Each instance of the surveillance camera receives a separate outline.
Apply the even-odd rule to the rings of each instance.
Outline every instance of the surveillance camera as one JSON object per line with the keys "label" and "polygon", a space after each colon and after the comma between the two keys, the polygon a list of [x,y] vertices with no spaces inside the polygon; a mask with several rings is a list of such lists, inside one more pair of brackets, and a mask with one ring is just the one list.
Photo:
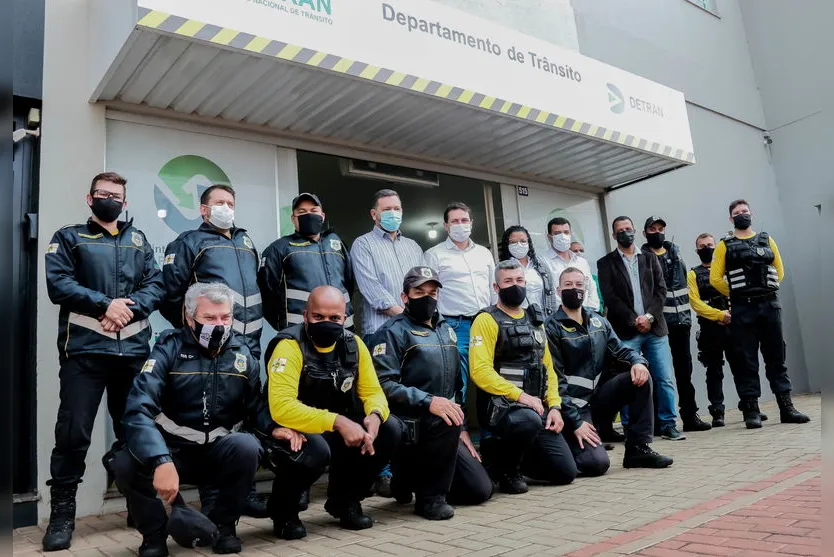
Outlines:
{"label": "surveillance camera", "polygon": [[771,145],[772,145],[773,141],[771,136],[767,134],[765,134],[764,137],[764,144],[768,146]]}

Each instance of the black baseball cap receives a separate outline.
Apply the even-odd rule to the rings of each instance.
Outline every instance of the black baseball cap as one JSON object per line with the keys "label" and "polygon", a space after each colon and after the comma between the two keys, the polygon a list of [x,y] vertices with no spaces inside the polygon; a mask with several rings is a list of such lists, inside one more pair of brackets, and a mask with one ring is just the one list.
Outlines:
{"label": "black baseball cap", "polygon": [[434,281],[439,287],[443,287],[436,271],[430,267],[426,266],[417,266],[409,270],[404,279],[403,286],[403,292],[407,293],[409,289],[419,287],[427,282]]}
{"label": "black baseball cap", "polygon": [[666,221],[662,218],[658,216],[650,216],[646,221],[644,226],[644,230],[648,229],[649,227],[658,222],[663,223],[661,224],[665,227],[667,226]]}
{"label": "black baseball cap", "polygon": [[186,505],[181,494],[177,494],[177,498],[172,505],[170,516],[167,523],[167,531],[179,546],[188,548],[212,546],[219,536],[218,528],[210,519],[200,512]]}
{"label": "black baseball cap", "polygon": [[320,200],[315,194],[304,192],[295,197],[292,202],[292,210],[295,210],[300,203],[301,202],[306,200],[311,202],[320,207],[323,205]]}

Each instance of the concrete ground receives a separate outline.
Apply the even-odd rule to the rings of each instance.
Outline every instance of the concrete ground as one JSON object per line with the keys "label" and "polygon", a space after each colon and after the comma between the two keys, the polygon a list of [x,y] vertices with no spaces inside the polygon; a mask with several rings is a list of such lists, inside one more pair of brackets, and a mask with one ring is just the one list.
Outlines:
{"label": "concrete ground", "polygon": [[[727,428],[689,435],[689,440],[677,442],[657,440],[655,449],[676,458],[674,466],[662,471],[622,469],[622,445],[610,453],[613,468],[602,478],[580,479],[565,487],[534,486],[525,496],[498,495],[480,507],[458,507],[456,516],[447,522],[430,522],[412,515],[410,506],[399,506],[392,500],[373,498],[363,504],[377,522],[374,528],[359,533],[342,530],[323,509],[324,494],[320,486],[315,489],[310,510],[302,514],[310,535],[302,541],[288,542],[273,538],[270,521],[243,518],[237,530],[244,542],[243,555],[254,557],[351,556],[377,557],[392,556],[545,556],[568,555],[572,557],[630,555],[657,557],[712,555],[764,557],[782,555],[820,555],[821,487],[821,421],[819,396],[795,397],[796,407],[812,416],[810,425],[780,425],[776,406],[771,403],[762,407],[771,417],[762,430],[746,431],[738,411],[729,410]],[[136,532],[126,528],[124,515],[106,515],[79,520],[71,550],[52,554],[56,557],[130,557],[142,541]],[[14,532],[14,555],[39,554],[42,528],[30,527]],[[173,556],[195,553],[168,540]],[[211,548],[199,552],[211,555]]]}

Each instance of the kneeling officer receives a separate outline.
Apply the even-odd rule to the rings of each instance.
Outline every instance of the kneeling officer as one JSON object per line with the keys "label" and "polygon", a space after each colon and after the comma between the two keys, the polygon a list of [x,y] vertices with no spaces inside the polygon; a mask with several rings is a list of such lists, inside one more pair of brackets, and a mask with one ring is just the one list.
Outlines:
{"label": "kneeling officer", "polygon": [[245,338],[232,330],[234,293],[223,283],[198,283],[188,289],[185,296],[186,327],[162,333],[133,385],[123,420],[128,448],[117,455],[115,465],[116,484],[129,501],[131,513],[144,539],[139,551],[140,557],[167,557],[167,518],[162,501],[175,502],[182,482],[219,488],[217,499],[207,516],[218,526],[219,536],[213,542],[214,553],[239,553],[242,542],[236,537],[235,528],[250,490],[262,453],[261,444],[252,434],[237,431],[243,425],[279,439],[290,433],[272,423],[262,395],[258,361],[252,356]]}
{"label": "kneeling officer", "polygon": [[321,286],[312,290],[304,314],[304,323],[292,326],[279,333],[266,353],[271,355],[268,367],[268,388],[269,406],[273,419],[301,434],[271,450],[269,461],[276,474],[268,507],[276,536],[286,539],[300,539],[307,533],[298,516],[299,496],[322,475],[326,467],[330,466],[326,510],[340,521],[342,527],[354,530],[370,528],[374,521],[363,513],[360,501],[369,493],[376,478],[395,451],[402,433],[402,423],[393,416],[390,420],[388,405],[374,369],[371,356],[363,341],[344,328],[346,309],[344,294],[333,286]]}
{"label": "kneeling officer", "polygon": [[392,410],[405,424],[404,444],[393,463],[393,491],[399,502],[410,501],[412,492],[416,493],[415,513],[431,520],[451,519],[455,511],[448,503],[481,504],[492,495],[492,483],[466,431],[463,404],[463,370],[455,332],[437,311],[438,290],[441,286],[437,273],[429,267],[413,267],[404,278],[402,298],[406,311],[387,321],[372,337],[374,364]]}
{"label": "kneeling officer", "polygon": [[529,489],[522,475],[556,484],[570,484],[579,473],[569,447],[560,433],[564,425],[560,410],[559,385],[545,337],[541,310],[534,304],[526,312],[521,306],[526,297],[526,284],[524,270],[518,262],[502,261],[496,267],[494,289],[498,292],[499,304],[484,309],[473,322],[470,339],[470,375],[479,390],[477,402],[479,422],[485,435],[481,445],[487,467],[502,492],[512,494],[524,493]]}

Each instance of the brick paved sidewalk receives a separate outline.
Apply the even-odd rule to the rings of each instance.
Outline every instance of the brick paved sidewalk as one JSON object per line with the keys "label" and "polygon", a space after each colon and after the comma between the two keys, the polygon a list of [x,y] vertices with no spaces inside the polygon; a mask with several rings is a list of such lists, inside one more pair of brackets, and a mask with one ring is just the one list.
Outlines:
{"label": "brick paved sidewalk", "polygon": [[[318,487],[309,511],[302,514],[310,535],[302,541],[287,542],[273,538],[270,521],[243,518],[237,530],[244,542],[243,555],[255,557],[356,556],[376,557],[405,556],[545,556],[568,555],[572,557],[630,555],[657,557],[704,555],[819,555],[820,482],[820,397],[796,397],[796,406],[813,417],[810,425],[779,425],[777,408],[771,403],[762,407],[771,417],[762,430],[746,431],[738,411],[729,411],[727,428],[689,435],[689,440],[677,442],[656,440],[655,449],[675,457],[675,464],[667,470],[626,470],[621,467],[622,446],[610,453],[613,468],[602,478],[582,479],[563,487],[536,486],[523,496],[496,495],[487,505],[459,508],[453,521],[427,522],[390,500],[372,498],[363,503],[378,524],[363,532],[342,531],[323,510],[324,494]],[[71,551],[55,553],[53,557],[131,557],[142,541],[136,532],[125,528],[123,515],[107,515],[79,520]],[[31,527],[14,532],[14,555],[33,556],[40,551],[41,528]],[[173,556],[189,556],[197,553],[168,542]]]}

